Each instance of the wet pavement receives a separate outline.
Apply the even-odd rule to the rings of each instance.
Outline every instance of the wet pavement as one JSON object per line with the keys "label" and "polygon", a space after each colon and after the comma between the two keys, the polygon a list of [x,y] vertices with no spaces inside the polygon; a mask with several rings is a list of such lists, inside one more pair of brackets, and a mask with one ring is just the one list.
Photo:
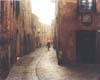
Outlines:
{"label": "wet pavement", "polygon": [[59,66],[57,63],[56,53],[54,49],[51,48],[49,52],[46,47],[38,49],[34,52],[33,52],[30,54],[23,57],[19,60],[17,62],[13,67],[10,72],[6,80],[99,80],[98,77],[100,77],[100,65],[91,65],[93,64],[87,65],[83,65],[67,66]]}

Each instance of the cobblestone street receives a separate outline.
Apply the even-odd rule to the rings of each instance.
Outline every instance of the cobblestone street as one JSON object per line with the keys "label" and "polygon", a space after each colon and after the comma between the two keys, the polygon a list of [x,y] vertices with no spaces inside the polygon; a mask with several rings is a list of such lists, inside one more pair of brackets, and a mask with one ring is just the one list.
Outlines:
{"label": "cobblestone street", "polygon": [[6,80],[98,80],[98,77],[100,77],[100,65],[84,65],[68,66],[60,66],[57,64],[57,60],[55,50],[54,51],[51,47],[50,51],[47,50],[47,48],[40,48],[42,49],[38,49],[34,52],[21,58],[13,67],[10,72]]}

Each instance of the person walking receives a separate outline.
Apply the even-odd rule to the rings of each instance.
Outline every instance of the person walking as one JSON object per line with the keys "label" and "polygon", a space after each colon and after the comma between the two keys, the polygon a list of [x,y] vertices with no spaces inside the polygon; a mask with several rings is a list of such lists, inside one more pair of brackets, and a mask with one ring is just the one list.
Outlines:
{"label": "person walking", "polygon": [[47,42],[48,52],[50,49],[50,45],[51,45],[50,41]]}

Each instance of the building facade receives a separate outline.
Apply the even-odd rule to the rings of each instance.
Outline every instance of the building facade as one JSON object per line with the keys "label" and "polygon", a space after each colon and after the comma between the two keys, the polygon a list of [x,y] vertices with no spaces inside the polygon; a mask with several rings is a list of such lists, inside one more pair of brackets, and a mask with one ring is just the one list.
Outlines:
{"label": "building facade", "polygon": [[[100,14],[99,13],[100,10],[99,5],[100,4],[99,1],[91,0],[92,1],[93,1],[92,7],[88,10],[87,6],[85,9],[85,5],[86,4],[82,5],[82,9],[81,7],[81,3],[79,2],[83,0],[59,0],[58,5],[58,11],[56,19],[56,39],[55,39],[57,43],[56,46],[58,58],[58,62],[60,65],[60,63],[77,64],[91,64],[100,63],[99,58],[100,60],[99,42],[99,24],[100,20],[99,19]],[[88,6],[87,3],[86,5]],[[80,10],[83,9],[82,11]]]}
{"label": "building facade", "polygon": [[34,35],[32,27],[32,25],[34,25],[33,21],[32,23],[32,19],[31,15],[32,17],[31,9],[30,5],[29,0],[9,0],[7,1],[3,0],[5,1],[0,1],[0,74],[2,74],[4,72],[9,71],[9,70],[12,66],[17,60],[18,59],[24,55],[29,53],[33,51],[35,48],[34,39]]}

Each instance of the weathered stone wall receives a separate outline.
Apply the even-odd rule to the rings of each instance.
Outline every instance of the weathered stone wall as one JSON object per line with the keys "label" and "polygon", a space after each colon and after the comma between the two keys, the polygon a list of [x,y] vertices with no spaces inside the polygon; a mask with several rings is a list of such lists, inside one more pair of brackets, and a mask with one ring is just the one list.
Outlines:
{"label": "weathered stone wall", "polygon": [[97,12],[100,13],[100,0],[96,0],[96,2]]}
{"label": "weathered stone wall", "polygon": [[19,13],[18,13],[16,9],[17,9],[16,6],[17,6],[18,7],[18,3],[17,5],[16,4],[16,0],[12,1],[14,0],[7,1],[7,0],[5,1],[0,1],[0,18],[1,16],[0,21],[0,73],[4,72],[5,70],[9,70],[14,63],[16,62],[18,56],[19,57],[20,57],[26,54],[27,52],[27,54],[34,50],[35,46],[34,48],[34,36],[33,32],[32,25],[34,22],[30,21],[32,20],[31,15],[32,15],[30,6],[29,1],[30,0],[20,0],[19,3],[19,9],[18,9]]}
{"label": "weathered stone wall", "polygon": [[63,54],[66,55],[66,59],[70,60],[67,62],[71,63],[75,63],[76,61],[76,41],[75,43],[76,37],[75,39],[76,35],[75,35],[77,30],[98,30],[100,26],[99,25],[100,21],[99,16],[100,16],[99,14],[100,10],[100,6],[99,5],[100,1],[98,0],[97,1],[97,13],[94,14],[93,12],[92,16],[93,14],[92,18],[93,22],[92,25],[88,26],[83,26],[85,25],[81,24],[81,22],[79,18],[79,15],[77,13],[77,0],[59,0],[58,4],[58,8],[57,21],[57,27],[56,25],[57,29],[57,33],[58,37],[57,35],[58,43],[59,41],[61,46],[57,46],[61,49],[62,49]]}
{"label": "weathered stone wall", "polygon": [[27,51],[33,51],[34,50],[36,46],[35,45],[35,38],[34,40],[35,37],[34,30],[36,30],[31,27],[34,26],[34,21],[32,21],[33,19],[32,15],[31,8],[29,0],[23,0],[25,1],[22,0],[22,2],[24,9],[24,32],[25,30],[24,38],[26,34],[26,39],[27,37],[28,41],[26,40],[27,45],[26,43],[27,48],[26,46]]}

